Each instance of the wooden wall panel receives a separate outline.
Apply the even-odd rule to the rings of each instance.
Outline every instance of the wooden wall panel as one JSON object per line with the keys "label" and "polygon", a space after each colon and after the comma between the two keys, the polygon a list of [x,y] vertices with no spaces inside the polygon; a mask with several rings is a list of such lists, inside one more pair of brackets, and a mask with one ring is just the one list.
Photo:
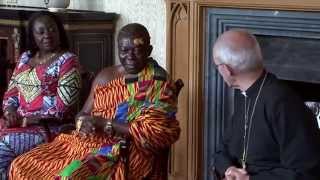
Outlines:
{"label": "wooden wall panel", "polygon": [[169,173],[169,179],[185,180],[188,176],[186,170],[188,169],[188,165],[187,158],[185,158],[186,152],[185,150],[188,149],[187,133],[188,125],[188,99],[187,97],[189,92],[188,74],[182,68],[190,67],[188,61],[189,56],[187,52],[189,48],[188,38],[189,34],[188,21],[189,8],[188,4],[184,3],[171,4],[168,10],[170,11],[170,16],[172,16],[170,26],[173,26],[170,30],[174,36],[172,36],[172,42],[170,45],[175,51],[171,53],[171,58],[178,60],[171,63],[169,69],[177,69],[177,71],[171,73],[173,79],[181,78],[184,82],[184,87],[180,94],[178,108],[179,110],[177,116],[182,130],[179,141],[175,143],[171,151],[171,157]]}

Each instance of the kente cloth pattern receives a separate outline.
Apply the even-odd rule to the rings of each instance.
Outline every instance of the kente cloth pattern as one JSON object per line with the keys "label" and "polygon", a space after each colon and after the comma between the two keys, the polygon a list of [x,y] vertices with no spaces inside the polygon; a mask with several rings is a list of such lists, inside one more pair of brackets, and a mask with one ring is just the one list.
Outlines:
{"label": "kente cloth pattern", "polygon": [[18,113],[23,117],[27,117],[37,115],[50,116],[60,118],[64,118],[64,115],[70,115],[68,112],[76,101],[78,97],[81,85],[81,81],[79,71],[78,72],[79,66],[76,56],[69,52],[65,52],[52,63],[48,65],[44,64],[33,67],[28,64],[31,59],[29,50],[21,55],[20,61],[17,65],[14,71],[7,90],[4,95],[3,105],[3,109],[6,109],[9,105],[18,108]]}
{"label": "kente cloth pattern", "polygon": [[[173,91],[165,92],[168,94],[161,94],[161,89],[165,87],[165,82],[167,78],[167,73],[152,60],[143,71],[136,75],[131,75],[126,77],[126,82],[129,93],[128,100],[118,105],[115,117],[115,120],[124,123],[134,121],[145,109],[150,108],[158,109],[162,111],[169,120],[175,117],[176,107],[173,105],[166,102],[160,101],[161,95],[172,96]],[[94,150],[88,157],[81,161],[77,160],[74,161],[64,169],[60,174],[61,179],[73,179],[77,177],[88,176],[87,178],[109,179],[113,177],[114,172],[110,171],[113,165],[117,161],[120,154],[120,142],[110,145],[108,144],[104,145],[98,149]],[[106,169],[107,173],[99,175],[95,175],[102,167]],[[119,178],[124,175],[119,174]],[[107,165],[105,168],[105,162]]]}
{"label": "kente cloth pattern", "polygon": [[139,180],[147,177],[153,179],[165,179],[159,164],[164,157],[162,155],[167,149],[172,144],[178,139],[180,131],[179,124],[175,117],[177,101],[174,84],[168,78],[166,73],[154,60],[150,60],[149,64],[142,72],[135,76],[120,77],[111,81],[105,85],[99,85],[95,87],[94,96],[94,102],[92,115],[97,116],[101,116],[107,119],[116,119],[121,122],[128,123],[130,128],[131,142],[127,154],[120,154],[120,145],[121,137],[100,135],[99,134],[91,135],[86,138],[79,136],[76,132],[72,135],[63,134],[57,137],[53,142],[42,145],[26,153],[19,157],[12,163],[10,173],[10,178],[15,180],[36,178],[37,179],[105,179],[124,180],[125,178]]}

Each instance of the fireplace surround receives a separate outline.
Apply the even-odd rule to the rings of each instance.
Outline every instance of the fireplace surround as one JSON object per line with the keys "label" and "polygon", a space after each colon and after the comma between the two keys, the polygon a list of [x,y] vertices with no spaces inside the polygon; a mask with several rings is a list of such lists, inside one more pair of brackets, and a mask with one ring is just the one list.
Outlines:
{"label": "fireplace surround", "polygon": [[225,128],[228,124],[233,111],[233,90],[226,86],[213,63],[212,56],[212,46],[219,35],[224,32],[231,29],[244,29],[255,35],[261,46],[265,64],[267,71],[272,72],[291,86],[303,97],[305,101],[311,101],[320,102],[320,60],[320,13],[312,12],[298,12],[271,10],[258,10],[244,9],[222,8],[207,8],[205,12],[206,31],[205,36],[206,37],[204,69],[204,84],[203,88],[205,97],[204,106],[204,166],[206,171],[203,179],[214,179],[210,173],[210,168],[214,163],[212,156],[217,149],[218,145],[222,138]]}

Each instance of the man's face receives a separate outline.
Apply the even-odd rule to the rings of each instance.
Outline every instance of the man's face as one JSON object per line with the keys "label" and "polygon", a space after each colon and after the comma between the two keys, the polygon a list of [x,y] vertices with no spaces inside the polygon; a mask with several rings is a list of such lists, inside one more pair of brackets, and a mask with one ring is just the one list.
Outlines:
{"label": "man's face", "polygon": [[123,37],[119,39],[119,58],[122,65],[128,74],[135,74],[141,71],[146,65],[148,61],[148,58],[152,50],[152,46],[146,43],[144,38],[142,37]]}
{"label": "man's face", "polygon": [[58,28],[56,24],[53,19],[52,19],[48,16],[44,16],[35,20],[34,24],[33,25],[33,33],[34,39],[40,51],[53,51],[59,47],[60,43],[60,38]]}

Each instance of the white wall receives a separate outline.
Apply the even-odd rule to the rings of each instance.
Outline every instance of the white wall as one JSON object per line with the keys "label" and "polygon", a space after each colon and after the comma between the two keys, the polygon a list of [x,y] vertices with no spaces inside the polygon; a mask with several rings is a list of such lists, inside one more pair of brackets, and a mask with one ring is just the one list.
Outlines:
{"label": "white wall", "polygon": [[[121,27],[129,23],[137,22],[142,24],[146,26],[150,33],[151,39],[151,43],[154,47],[152,55],[164,68],[166,65],[166,59],[165,61],[166,54],[166,39],[165,6],[165,0],[70,0],[70,9],[76,9],[93,10],[109,12],[114,12],[121,15],[120,16],[117,22],[116,32],[118,32]],[[44,3],[43,0],[12,0],[18,2],[18,5],[25,6],[44,7]],[[0,0],[0,4],[4,4],[7,0]],[[116,49],[115,53],[117,57],[117,43],[115,43]],[[119,62],[117,58],[116,62]]]}
{"label": "white wall", "polygon": [[[117,22],[117,27],[116,31],[118,32],[121,27],[129,23],[137,22],[142,24],[146,26],[150,33],[151,39],[151,43],[154,47],[152,55],[163,67],[166,67],[166,45],[166,25],[165,21],[166,19],[165,4],[165,0],[73,0],[70,8],[81,9],[96,10],[108,12],[114,12],[121,15],[120,16]],[[117,47],[116,49],[116,58],[117,56]]]}

